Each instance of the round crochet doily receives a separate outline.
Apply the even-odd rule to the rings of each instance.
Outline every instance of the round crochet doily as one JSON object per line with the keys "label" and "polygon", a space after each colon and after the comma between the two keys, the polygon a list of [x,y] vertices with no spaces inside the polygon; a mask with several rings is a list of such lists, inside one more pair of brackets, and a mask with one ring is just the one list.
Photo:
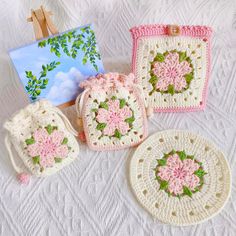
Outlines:
{"label": "round crochet doily", "polygon": [[[130,177],[131,185],[136,196],[141,205],[147,210],[156,218],[164,223],[176,225],[188,225],[200,223],[216,215],[224,206],[229,198],[231,186],[231,178],[230,169],[223,153],[209,141],[196,134],[187,131],[173,130],[158,132],[151,136],[138,147],[133,156],[130,163]],[[180,158],[175,159],[177,154]],[[180,165],[177,169],[175,165]],[[180,191],[183,186],[183,192]]]}

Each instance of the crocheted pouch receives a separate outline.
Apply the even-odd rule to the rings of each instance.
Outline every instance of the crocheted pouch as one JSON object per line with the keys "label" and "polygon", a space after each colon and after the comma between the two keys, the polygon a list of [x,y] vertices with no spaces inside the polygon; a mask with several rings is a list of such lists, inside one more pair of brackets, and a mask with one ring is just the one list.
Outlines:
{"label": "crocheted pouch", "polygon": [[152,107],[157,112],[193,111],[205,108],[207,87],[210,71],[210,42],[212,31],[211,27],[201,26],[184,26],[152,25],[145,25],[143,26],[135,27],[130,30],[133,38],[133,57],[132,62],[133,72],[137,78],[137,82],[143,87],[145,98],[146,106]]}
{"label": "crocheted pouch", "polygon": [[134,78],[133,73],[127,76],[116,73],[110,73],[106,74],[101,74],[95,77],[91,77],[87,80],[82,82],[80,86],[86,90],[76,99],[76,106],[78,117],[82,118],[84,131],[87,143],[90,148],[94,150],[109,150],[120,149],[139,144],[147,135],[147,129],[145,108],[143,104],[144,102],[141,89],[134,84]]}
{"label": "crocheted pouch", "polygon": [[40,177],[43,177],[54,173],[70,163],[78,156],[79,150],[78,143],[74,136],[78,134],[73,128],[68,120],[61,111],[46,100],[42,100],[29,105],[17,113],[9,120],[5,122],[4,126],[8,132],[5,138],[5,143],[14,168],[19,174],[20,179],[25,183],[27,175],[24,170],[26,168],[21,168],[19,161],[17,161],[13,155],[11,146],[13,146],[30,174]]}

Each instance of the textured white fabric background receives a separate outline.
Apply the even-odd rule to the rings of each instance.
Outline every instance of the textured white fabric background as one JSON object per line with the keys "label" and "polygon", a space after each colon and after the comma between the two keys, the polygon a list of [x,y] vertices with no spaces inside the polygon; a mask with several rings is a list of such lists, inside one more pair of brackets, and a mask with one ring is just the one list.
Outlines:
{"label": "textured white fabric background", "polygon": [[[52,10],[55,14],[53,19],[60,32],[87,23],[94,22],[98,41],[107,70],[112,69],[126,72],[130,71],[131,52],[132,44],[128,29],[132,26],[147,23],[207,24],[214,28],[212,69],[207,106],[205,112],[174,114],[156,114],[149,123],[149,133],[170,128],[188,129],[208,137],[225,152],[233,173],[232,196],[222,213],[207,222],[200,225],[189,227],[174,227],[157,222],[138,204],[130,190],[127,171],[132,150],[127,150],[116,152],[91,152],[85,145],[81,146],[80,158],[60,173],[46,179],[34,179],[28,187],[19,186],[15,179],[15,174],[3,144],[4,130],[1,128],[0,141],[0,235],[31,235],[123,235],[162,235],[173,236],[184,235],[188,236],[195,235],[234,236],[236,231],[236,187],[235,183],[236,171],[236,159],[235,155],[236,145],[236,82],[235,78],[236,70],[236,0],[227,1],[219,0],[137,0],[133,1],[117,0],[81,0],[35,1],[17,0],[0,0],[0,120],[1,126],[4,120],[14,112],[27,104],[27,100],[12,64],[7,54],[8,49],[17,47],[34,41],[33,26],[25,21],[30,12],[30,8],[37,8],[43,3],[47,9]],[[67,113],[72,121],[76,114],[71,107]]]}

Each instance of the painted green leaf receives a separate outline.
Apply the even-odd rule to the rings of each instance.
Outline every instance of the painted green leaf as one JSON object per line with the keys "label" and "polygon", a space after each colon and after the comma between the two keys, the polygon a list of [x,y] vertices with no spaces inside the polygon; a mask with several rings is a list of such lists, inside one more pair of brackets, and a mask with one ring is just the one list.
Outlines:
{"label": "painted green leaf", "polygon": [[157,53],[156,58],[155,56],[154,60],[159,62],[163,62],[165,59],[164,55],[160,53]]}
{"label": "painted green leaf", "polygon": [[98,130],[102,130],[106,127],[106,123],[99,123],[96,128]]}
{"label": "painted green leaf", "polygon": [[136,119],[132,116],[133,117],[130,117],[126,119],[125,118],[125,122],[129,123],[127,124],[132,124],[135,120]]}
{"label": "painted green leaf", "polygon": [[112,100],[116,100],[118,98],[116,96],[112,96],[111,99]]}
{"label": "painted green leaf", "polygon": [[190,197],[192,197],[192,191],[186,186],[184,186],[183,189],[184,194]]}
{"label": "painted green leaf", "polygon": [[120,108],[123,108],[126,104],[126,103],[125,99],[120,99]]}
{"label": "painted green leaf", "polygon": [[161,166],[165,166],[167,161],[166,159],[158,159],[157,162],[158,160],[158,165]]}
{"label": "painted green leaf", "polygon": [[169,85],[168,88],[168,93],[171,93],[169,94],[174,95],[175,92],[174,87],[173,85]]}
{"label": "painted green leaf", "polygon": [[33,160],[33,164],[39,164],[40,160],[40,156],[36,156],[32,158]]}
{"label": "painted green leaf", "polygon": [[200,178],[204,176],[206,174],[207,174],[204,170],[200,169],[199,169],[193,173]]}
{"label": "painted green leaf", "polygon": [[47,125],[46,129],[49,135],[53,132],[53,128],[52,125],[48,124],[50,125]]}
{"label": "painted green leaf", "polygon": [[35,91],[37,95],[40,95],[41,94],[41,90],[37,90]]}
{"label": "painted green leaf", "polygon": [[104,109],[108,110],[108,104],[105,102],[101,102],[99,106],[100,108],[104,108]]}
{"label": "painted green leaf", "polygon": [[119,139],[121,139],[122,135],[121,134],[118,130],[116,130],[114,136]]}
{"label": "painted green leaf", "polygon": [[82,60],[83,65],[85,65],[87,62],[87,58],[84,57]]}
{"label": "painted green leaf", "polygon": [[68,138],[65,137],[62,142],[62,144],[67,144],[68,142]]}
{"label": "painted green leaf", "polygon": [[48,83],[48,79],[44,79],[43,82],[44,85],[47,85]]}
{"label": "painted green leaf", "polygon": [[55,162],[58,163],[62,162],[62,158],[54,158]]}
{"label": "painted green leaf", "polygon": [[179,55],[179,62],[183,62],[182,61],[186,60],[187,56],[186,52],[180,52]]}
{"label": "painted green leaf", "polygon": [[160,184],[160,190],[166,190],[168,187],[168,182],[166,181],[161,181]]}
{"label": "painted green leaf", "polygon": [[36,143],[35,142],[34,138],[32,137],[30,138],[25,140],[26,144],[29,145]]}
{"label": "painted green leaf", "polygon": [[182,161],[187,158],[187,156],[185,152],[186,151],[182,151],[178,152],[179,157]]}

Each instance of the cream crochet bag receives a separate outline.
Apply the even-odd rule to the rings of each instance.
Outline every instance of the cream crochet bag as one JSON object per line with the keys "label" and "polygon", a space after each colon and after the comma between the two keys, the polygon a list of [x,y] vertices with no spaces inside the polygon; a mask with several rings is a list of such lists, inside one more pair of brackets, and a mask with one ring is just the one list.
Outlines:
{"label": "cream crochet bag", "polygon": [[137,145],[144,140],[147,135],[147,126],[146,115],[142,93],[142,89],[134,83],[134,78],[133,74],[128,75],[128,76],[116,73],[99,74],[95,77],[91,77],[87,80],[81,83],[80,86],[85,89],[81,95],[77,97],[76,104],[77,114],[82,120],[86,141],[89,147],[94,150],[115,150]]}
{"label": "cream crochet bag", "polygon": [[[74,136],[78,134],[73,128],[68,120],[61,111],[46,100],[42,100],[29,105],[15,114],[12,118],[5,122],[4,126],[8,131],[5,139],[5,143],[14,168],[20,175],[18,176],[22,182],[28,182],[28,174],[34,175],[40,177],[42,177],[53,174],[74,160],[78,156],[79,150],[79,146]],[[13,146],[27,169],[27,174],[16,159],[12,152],[12,146]]]}

